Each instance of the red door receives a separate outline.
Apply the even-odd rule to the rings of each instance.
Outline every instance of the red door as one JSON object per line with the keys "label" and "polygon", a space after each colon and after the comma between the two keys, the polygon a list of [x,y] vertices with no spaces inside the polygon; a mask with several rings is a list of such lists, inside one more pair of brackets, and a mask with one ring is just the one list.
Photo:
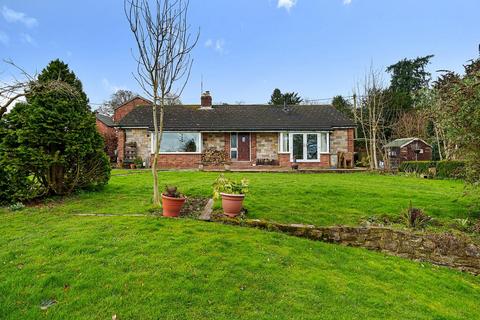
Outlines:
{"label": "red door", "polygon": [[238,133],[238,153],[237,160],[240,161],[250,161],[250,134],[248,133]]}

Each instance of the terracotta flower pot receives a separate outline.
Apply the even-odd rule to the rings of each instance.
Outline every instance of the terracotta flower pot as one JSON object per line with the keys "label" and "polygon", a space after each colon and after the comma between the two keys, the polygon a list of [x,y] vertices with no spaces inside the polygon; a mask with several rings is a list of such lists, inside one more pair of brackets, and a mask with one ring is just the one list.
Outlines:
{"label": "terracotta flower pot", "polygon": [[180,198],[175,198],[166,196],[162,194],[162,200],[163,216],[168,217],[177,217],[180,215],[180,211],[186,199],[184,197]]}
{"label": "terracotta flower pot", "polygon": [[224,211],[224,214],[230,217],[235,217],[239,215],[242,209],[243,203],[245,196],[244,194],[229,194],[221,193],[222,201],[222,207]]}

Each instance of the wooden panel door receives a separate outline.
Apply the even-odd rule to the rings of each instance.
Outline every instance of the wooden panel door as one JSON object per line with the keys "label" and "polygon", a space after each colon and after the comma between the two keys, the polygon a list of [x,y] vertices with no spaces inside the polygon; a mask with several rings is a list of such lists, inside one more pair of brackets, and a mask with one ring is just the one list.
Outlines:
{"label": "wooden panel door", "polygon": [[238,153],[237,160],[240,161],[250,161],[250,134],[248,133],[238,133],[238,145],[237,143],[238,149]]}

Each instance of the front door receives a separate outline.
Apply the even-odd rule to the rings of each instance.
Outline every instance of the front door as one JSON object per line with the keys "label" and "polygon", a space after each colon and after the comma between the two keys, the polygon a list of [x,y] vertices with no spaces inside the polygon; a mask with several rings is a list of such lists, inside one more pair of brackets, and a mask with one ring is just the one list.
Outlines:
{"label": "front door", "polygon": [[248,133],[238,133],[238,153],[237,160],[240,161],[250,161],[250,134]]}

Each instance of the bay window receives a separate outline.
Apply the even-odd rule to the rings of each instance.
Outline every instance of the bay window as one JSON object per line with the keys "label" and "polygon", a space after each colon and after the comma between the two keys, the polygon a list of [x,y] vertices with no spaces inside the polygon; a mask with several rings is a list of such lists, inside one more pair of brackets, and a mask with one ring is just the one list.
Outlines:
{"label": "bay window", "polygon": [[[160,153],[201,153],[201,134],[198,132],[163,132],[160,148]],[[151,152],[154,153],[155,151],[155,134],[151,132]]]}
{"label": "bay window", "polygon": [[[291,146],[291,161],[295,160],[301,162],[320,162],[320,154],[329,153],[329,132],[321,132],[319,133],[311,132],[308,133],[290,133],[288,136],[288,146]],[[285,136],[283,133],[281,144],[281,148],[284,146],[285,142],[282,142]],[[287,149],[284,149],[280,151],[287,150]]]}

